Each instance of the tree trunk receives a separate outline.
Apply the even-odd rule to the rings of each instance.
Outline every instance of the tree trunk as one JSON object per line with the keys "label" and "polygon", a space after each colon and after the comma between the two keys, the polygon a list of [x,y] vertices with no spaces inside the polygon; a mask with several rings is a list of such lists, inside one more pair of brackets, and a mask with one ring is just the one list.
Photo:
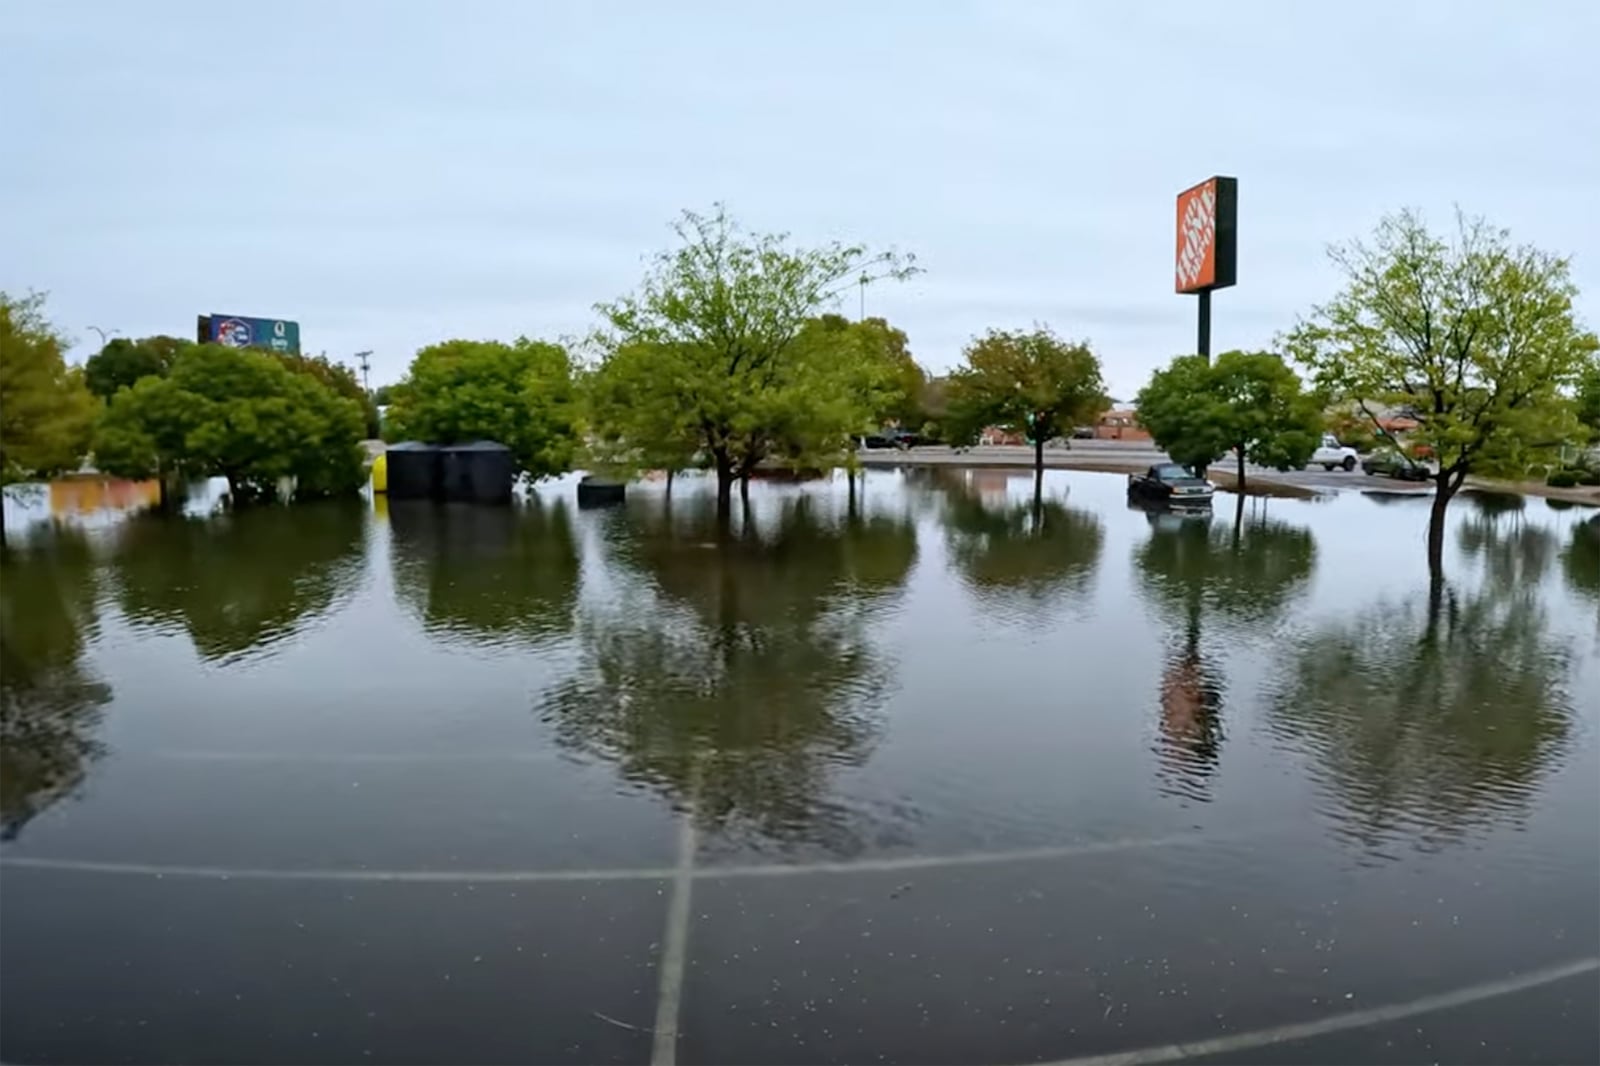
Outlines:
{"label": "tree trunk", "polygon": [[668,468],[666,476],[666,486],[665,490],[667,495],[670,496],[672,490],[674,477],[674,471]]}
{"label": "tree trunk", "polygon": [[1242,528],[1245,506],[1245,497],[1242,491],[1236,494],[1235,517],[1233,530],[1232,543],[1233,550],[1237,553],[1240,548]]}
{"label": "tree trunk", "polygon": [[717,516],[719,523],[725,525],[731,516],[731,495],[734,476],[733,466],[725,448],[713,451],[717,482]]}
{"label": "tree trunk", "polygon": [[741,502],[745,510],[748,511],[749,505],[749,491],[750,471],[747,469],[742,471],[739,478]]}
{"label": "tree trunk", "polygon": [[1437,485],[1430,516],[1427,545],[1429,571],[1432,579],[1436,581],[1442,578],[1443,570],[1442,566],[1447,508],[1459,484],[1452,486],[1452,474],[1442,470],[1437,477]]}
{"label": "tree trunk", "polygon": [[1246,483],[1246,463],[1244,451],[1242,448],[1237,451],[1237,479],[1236,490],[1240,497],[1241,503],[1245,493]]}
{"label": "tree trunk", "polygon": [[1036,498],[1040,496],[1042,491],[1042,477],[1044,466],[1044,443],[1042,435],[1036,427],[1035,432],[1035,494]]}

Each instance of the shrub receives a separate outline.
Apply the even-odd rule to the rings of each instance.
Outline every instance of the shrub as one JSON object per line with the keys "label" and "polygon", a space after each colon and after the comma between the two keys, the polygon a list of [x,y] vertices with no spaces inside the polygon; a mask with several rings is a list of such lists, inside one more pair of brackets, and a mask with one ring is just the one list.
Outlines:
{"label": "shrub", "polygon": [[1551,487],[1560,488],[1570,488],[1579,484],[1580,472],[1572,470],[1559,470],[1547,475],[1546,484]]}

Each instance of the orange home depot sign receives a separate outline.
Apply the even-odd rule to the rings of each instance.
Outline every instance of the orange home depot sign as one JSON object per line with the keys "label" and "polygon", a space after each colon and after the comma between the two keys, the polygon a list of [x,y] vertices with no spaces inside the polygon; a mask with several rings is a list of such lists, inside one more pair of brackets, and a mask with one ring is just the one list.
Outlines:
{"label": "orange home depot sign", "polygon": [[1176,235],[1175,290],[1180,293],[1195,293],[1234,285],[1236,269],[1236,235],[1237,179],[1229,177],[1216,176],[1179,193],[1176,206]]}

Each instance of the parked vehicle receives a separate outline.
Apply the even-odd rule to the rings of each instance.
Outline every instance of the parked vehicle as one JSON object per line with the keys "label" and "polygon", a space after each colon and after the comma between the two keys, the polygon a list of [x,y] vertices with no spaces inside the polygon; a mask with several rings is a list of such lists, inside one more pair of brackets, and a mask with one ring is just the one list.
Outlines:
{"label": "parked vehicle", "polygon": [[1096,433],[1094,427],[1088,426],[1076,426],[1072,432],[1072,438],[1082,440],[1095,439]]}
{"label": "parked vehicle", "polygon": [[1128,491],[1129,496],[1168,503],[1173,506],[1210,506],[1214,490],[1210,482],[1195,475],[1189,467],[1176,463],[1164,463],[1150,466],[1145,473],[1129,474]]}
{"label": "parked vehicle", "polygon": [[862,447],[868,449],[878,449],[897,448],[903,450],[925,443],[917,434],[898,428],[886,428],[877,433],[864,436],[860,441]]}
{"label": "parked vehicle", "polygon": [[1320,445],[1307,465],[1321,465],[1329,472],[1339,467],[1348,472],[1353,471],[1359,463],[1359,457],[1355,448],[1340,444],[1333,434],[1324,434]]}
{"label": "parked vehicle", "polygon": [[1395,447],[1385,447],[1375,451],[1362,462],[1362,468],[1367,475],[1386,476],[1408,481],[1423,481],[1430,477],[1431,472],[1425,464],[1415,461]]}

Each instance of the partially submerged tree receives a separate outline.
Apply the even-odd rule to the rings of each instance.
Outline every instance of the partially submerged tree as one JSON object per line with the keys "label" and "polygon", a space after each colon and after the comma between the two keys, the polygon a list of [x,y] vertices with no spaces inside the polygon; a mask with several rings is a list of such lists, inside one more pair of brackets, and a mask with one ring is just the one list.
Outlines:
{"label": "partially submerged tree", "polygon": [[[96,405],[79,372],[65,364],[63,338],[44,316],[42,293],[15,299],[0,291],[0,486],[21,480],[42,479],[78,467],[88,447]],[[0,546],[4,545],[4,525],[0,518]]]}
{"label": "partially submerged tree", "polygon": [[[680,246],[659,254],[636,293],[597,307],[606,324],[596,339],[603,353],[598,376],[622,375],[637,392],[672,408],[672,417],[595,426],[600,435],[629,443],[643,451],[674,450],[690,434],[717,477],[719,514],[728,516],[732,485],[770,456],[798,450],[814,461],[847,440],[861,408],[847,393],[860,379],[851,359],[799,343],[807,322],[835,303],[842,290],[886,278],[903,279],[914,271],[910,258],[835,242],[814,248],[796,248],[784,234],[746,234],[719,205],[710,216],[686,211],[675,227]],[[629,364],[620,372],[611,366],[619,357]],[[795,440],[796,428],[805,428],[805,439]]]}
{"label": "partially submerged tree", "polygon": [[295,478],[297,497],[325,496],[354,492],[365,479],[358,445],[363,432],[361,412],[356,402],[336,395],[310,375],[293,372],[272,354],[208,344],[181,352],[167,378],[146,377],[113,397],[95,435],[95,458],[100,470],[118,476],[161,479],[164,500],[171,482],[185,478],[219,476],[227,479],[234,503],[273,497],[281,478]]}
{"label": "partially submerged tree", "polygon": [[1246,487],[1246,463],[1287,471],[1303,467],[1317,447],[1323,425],[1320,400],[1303,392],[1297,374],[1277,355],[1266,352],[1229,351],[1210,362],[1201,356],[1179,356],[1165,369],[1156,372],[1137,398],[1140,422],[1175,461],[1190,465],[1203,475],[1207,466],[1234,451],[1239,492]]}
{"label": "partially submerged tree", "polygon": [[1289,352],[1314,372],[1318,386],[1357,403],[1376,426],[1384,407],[1407,407],[1420,422],[1413,439],[1431,447],[1439,465],[1428,539],[1430,568],[1441,569],[1446,509],[1470,471],[1497,453],[1554,449],[1562,442],[1545,440],[1548,409],[1591,363],[1598,342],[1577,320],[1569,260],[1527,245],[1513,245],[1508,232],[1458,213],[1456,234],[1446,239],[1429,231],[1418,214],[1409,210],[1382,220],[1371,240],[1330,248],[1330,257],[1346,277],[1343,290],[1294,328],[1286,340]]}
{"label": "partially submerged tree", "polygon": [[1085,342],[1069,342],[1055,335],[1047,326],[1037,326],[1029,331],[993,330],[970,343],[964,353],[964,364],[949,375],[948,398],[957,439],[971,439],[984,425],[995,424],[1025,433],[1034,444],[1036,489],[1042,478],[1044,444],[1050,439],[1070,432],[1074,424],[1094,419],[1107,405],[1099,361]]}
{"label": "partially submerged tree", "polygon": [[419,350],[405,379],[391,389],[392,402],[386,413],[387,435],[391,440],[413,439],[441,445],[491,439],[508,447],[520,471],[534,480],[568,471],[574,451],[575,398],[569,357],[564,347],[523,337],[511,344],[492,341],[451,340]]}

